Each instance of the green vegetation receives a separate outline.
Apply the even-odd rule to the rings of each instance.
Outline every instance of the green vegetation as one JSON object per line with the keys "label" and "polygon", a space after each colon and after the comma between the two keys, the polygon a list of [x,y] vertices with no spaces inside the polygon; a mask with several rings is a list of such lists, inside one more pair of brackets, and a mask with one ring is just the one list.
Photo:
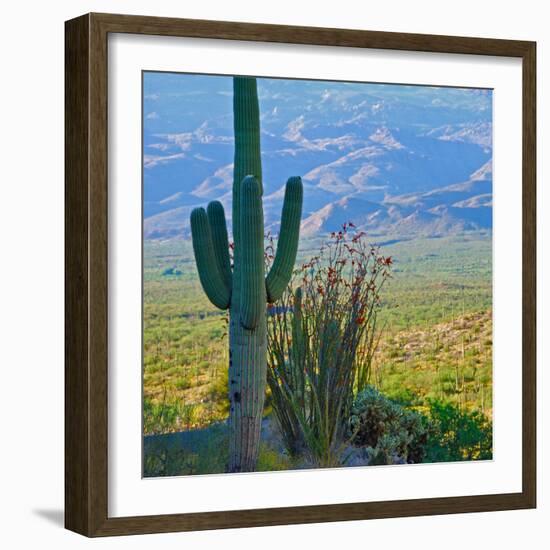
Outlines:
{"label": "green vegetation", "polygon": [[466,410],[477,410],[489,417],[492,413],[492,323],[491,310],[467,312],[450,321],[423,325],[388,334],[380,343],[373,369],[373,380],[377,387],[387,395],[409,406],[422,407],[427,411],[429,399],[444,401]]}
{"label": "green vegetation", "polygon": [[[438,431],[432,433],[426,444],[424,460],[458,460],[457,455],[471,452],[473,458],[486,458],[490,449],[490,420],[492,416],[491,238],[487,235],[470,233],[458,236],[388,243],[381,245],[384,255],[393,257],[392,276],[382,294],[382,307],[378,315],[378,324],[382,331],[380,344],[372,363],[370,383],[391,400],[428,418],[440,417]],[[225,420],[228,415],[227,382],[228,349],[227,344],[228,319],[226,313],[212,306],[202,291],[194,263],[191,243],[187,240],[145,241],[144,249],[144,434],[166,434],[190,429],[191,433]],[[289,467],[290,458],[262,444],[258,469]],[[297,265],[319,248],[320,238],[300,242]],[[206,472],[209,466],[205,466],[175,469],[180,473]],[[271,415],[271,396],[268,392],[264,414]],[[279,456],[279,461],[262,460],[264,456]],[[146,452],[146,465],[156,459]]]}
{"label": "green vegetation", "polygon": [[492,423],[487,417],[477,410],[465,411],[452,404],[439,401],[430,401],[429,417],[430,421],[426,448],[427,454],[424,462],[443,462],[469,460],[486,460],[492,458]]}
{"label": "green vegetation", "polygon": [[406,462],[417,463],[422,462],[425,456],[425,448],[428,438],[428,431],[429,421],[417,412],[406,408],[400,404],[389,399],[372,386],[368,386],[357,395],[350,413],[348,429],[351,442],[355,447],[364,448],[369,465],[374,465],[400,463]]}
{"label": "green vegetation", "polygon": [[430,400],[427,412],[421,413],[387,397],[370,385],[358,395],[353,405],[349,421],[349,432],[352,445],[360,449],[369,465],[430,462],[445,462],[492,458],[492,424],[484,415],[477,411],[462,411],[456,405],[435,400]]}
{"label": "green vegetation", "polygon": [[376,330],[376,321],[380,305],[380,292],[390,276],[391,259],[380,255],[378,249],[370,246],[364,233],[355,231],[345,223],[341,231],[332,235],[316,256],[297,270],[289,292],[269,311],[268,330],[268,381],[271,392],[273,410],[281,430],[287,453],[292,456],[304,455],[311,464],[320,467],[341,465],[341,455],[345,442],[345,431],[354,395],[364,388],[369,379],[373,356],[380,335]]}

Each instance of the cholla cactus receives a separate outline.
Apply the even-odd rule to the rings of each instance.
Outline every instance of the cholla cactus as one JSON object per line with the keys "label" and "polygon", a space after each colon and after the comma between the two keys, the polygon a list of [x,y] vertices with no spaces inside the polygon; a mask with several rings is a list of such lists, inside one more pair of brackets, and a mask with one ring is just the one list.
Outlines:
{"label": "cholla cactus", "polygon": [[279,299],[287,286],[292,273],[298,245],[303,192],[301,178],[291,176],[286,185],[280,231],[275,259],[269,273],[265,277],[264,244],[264,224],[263,220],[259,114],[256,79],[234,77],[234,115],[235,149],[232,215],[234,248],[233,255],[233,269],[231,269],[226,222],[222,204],[217,201],[211,202],[206,209],[198,208],[191,213],[191,226],[194,252],[201,284],[207,296],[216,307],[230,310],[229,398],[230,402],[230,447],[228,471],[254,471],[257,459],[266,385],[266,305]]}

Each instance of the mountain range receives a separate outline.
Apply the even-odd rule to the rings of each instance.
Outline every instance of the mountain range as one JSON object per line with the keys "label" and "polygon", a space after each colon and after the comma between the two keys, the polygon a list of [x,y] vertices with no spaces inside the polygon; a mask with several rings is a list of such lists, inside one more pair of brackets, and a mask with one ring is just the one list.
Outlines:
{"label": "mountain range", "polygon": [[[304,185],[304,204],[301,233],[305,237],[312,237],[336,230],[347,220],[374,235],[440,235],[492,228],[492,96],[489,90],[271,79],[259,79],[265,224],[267,230],[277,234],[286,179],[292,175],[301,175]],[[231,217],[233,154],[231,77],[146,73],[144,79],[144,149],[143,153],[144,237],[148,239],[189,238],[189,214],[195,206],[204,206],[211,200],[219,200],[224,204],[228,221]]]}

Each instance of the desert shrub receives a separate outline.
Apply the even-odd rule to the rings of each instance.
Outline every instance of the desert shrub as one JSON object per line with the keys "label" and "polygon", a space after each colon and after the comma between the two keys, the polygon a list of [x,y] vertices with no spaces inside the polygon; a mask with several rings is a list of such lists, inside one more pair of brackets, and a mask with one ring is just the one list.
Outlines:
{"label": "desert shrub", "polygon": [[365,387],[369,381],[372,358],[378,343],[377,314],[381,306],[380,291],[390,275],[391,258],[382,256],[378,248],[369,245],[363,232],[356,232],[352,224],[344,224],[342,231],[332,234],[316,256],[297,270],[289,288],[281,300],[268,309],[268,382],[271,394],[271,404],[281,430],[285,446],[289,454],[294,457],[303,454],[312,465],[326,467],[340,464],[347,423],[354,395]]}
{"label": "desert shrub", "polygon": [[178,415],[177,407],[176,407],[171,404],[166,402],[166,390],[165,392],[162,401],[158,403],[149,398],[144,398],[143,403],[143,430],[145,434],[162,433],[170,430],[170,429],[176,422]]}
{"label": "desert shrub", "polygon": [[461,410],[453,403],[431,400],[429,404],[430,429],[426,449],[427,454],[424,462],[441,462],[492,459],[492,423],[480,411],[467,411]]}
{"label": "desert shrub", "polygon": [[190,429],[195,420],[196,412],[196,404],[192,403],[187,403],[173,395],[169,395],[165,387],[161,400],[157,402],[146,396],[143,401],[143,433],[146,435],[172,432],[182,428]]}
{"label": "desert shrub", "polygon": [[289,458],[276,450],[271,448],[261,441],[259,451],[258,462],[256,467],[256,471],[277,471],[288,470],[291,466]]}
{"label": "desert shrub", "polygon": [[219,373],[211,383],[208,395],[208,401],[214,404],[219,417],[227,417],[229,410],[229,400],[227,399],[228,393],[228,372],[227,368],[221,368]]}
{"label": "desert shrub", "polygon": [[356,397],[350,412],[348,428],[352,444],[357,447],[363,447],[367,448],[370,464],[417,463],[422,462],[425,455],[425,447],[428,440],[429,426],[426,418],[417,412],[407,409],[400,404],[386,397],[373,387],[369,386]]}

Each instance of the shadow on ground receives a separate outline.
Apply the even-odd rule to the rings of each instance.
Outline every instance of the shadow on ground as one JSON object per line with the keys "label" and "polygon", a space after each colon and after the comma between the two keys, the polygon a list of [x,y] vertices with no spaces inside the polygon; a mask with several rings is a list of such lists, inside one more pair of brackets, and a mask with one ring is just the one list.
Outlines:
{"label": "shadow on ground", "polygon": [[64,511],[61,509],[33,509],[33,514],[44,519],[49,522],[59,527],[64,527]]}

